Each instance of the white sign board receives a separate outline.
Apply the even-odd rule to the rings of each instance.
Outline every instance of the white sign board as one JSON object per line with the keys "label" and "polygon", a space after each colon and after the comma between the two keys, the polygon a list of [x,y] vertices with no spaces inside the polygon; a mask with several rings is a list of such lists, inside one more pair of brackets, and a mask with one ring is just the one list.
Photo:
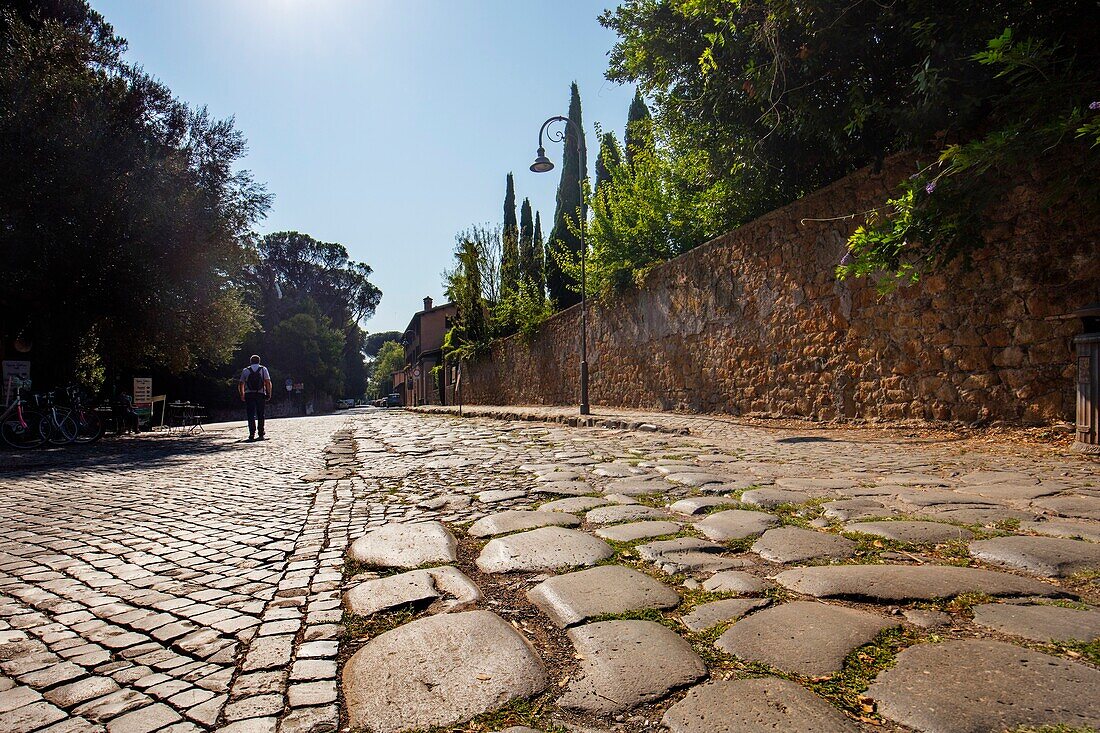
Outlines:
{"label": "white sign board", "polygon": [[151,378],[134,378],[133,399],[135,405],[147,404],[151,404],[153,399],[153,387]]}

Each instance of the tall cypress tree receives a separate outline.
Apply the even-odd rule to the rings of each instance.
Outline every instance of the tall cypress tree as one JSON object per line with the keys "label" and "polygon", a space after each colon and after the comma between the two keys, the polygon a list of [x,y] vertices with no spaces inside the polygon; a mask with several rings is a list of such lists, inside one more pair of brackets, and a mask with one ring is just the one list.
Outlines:
{"label": "tall cypress tree", "polygon": [[574,280],[562,271],[554,255],[563,252],[578,259],[581,252],[580,238],[570,228],[566,220],[567,216],[575,225],[579,213],[581,222],[585,221],[585,212],[582,207],[580,183],[587,173],[587,160],[581,113],[581,102],[576,82],[571,85],[571,95],[568,118],[573,123],[567,126],[564,142],[560,180],[557,194],[553,228],[550,235],[545,266],[548,293],[557,308],[562,309],[580,302],[580,294],[572,289],[575,285]]}
{"label": "tall cypress tree", "polygon": [[602,136],[599,154],[595,166],[595,189],[596,195],[600,195],[600,191],[603,186],[611,182],[611,171],[620,164],[620,150],[613,133],[607,132]]}
{"label": "tall cypress tree", "polygon": [[546,287],[546,281],[545,266],[546,256],[541,224],[540,212],[536,211],[533,238],[532,242],[534,282],[539,291],[545,295]]}
{"label": "tall cypress tree", "polygon": [[529,199],[525,197],[520,210],[519,239],[520,281],[530,285],[536,283],[535,266],[535,258],[533,246],[534,227],[532,209]]}
{"label": "tall cypress tree", "polygon": [[504,225],[502,235],[501,284],[500,292],[502,296],[517,289],[520,277],[519,234],[516,213],[515,196],[513,174],[509,172],[507,176],[506,193],[504,204]]}
{"label": "tall cypress tree", "polygon": [[652,137],[651,118],[650,110],[641,96],[640,91],[636,89],[636,94],[629,107],[627,125],[624,139],[625,159],[628,166],[632,165],[635,152],[651,147],[653,143]]}

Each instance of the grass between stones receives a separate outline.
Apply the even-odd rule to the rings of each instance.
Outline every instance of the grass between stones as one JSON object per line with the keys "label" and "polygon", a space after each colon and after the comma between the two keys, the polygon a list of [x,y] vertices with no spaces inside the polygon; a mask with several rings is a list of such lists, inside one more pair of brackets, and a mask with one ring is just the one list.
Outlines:
{"label": "grass between stones", "polygon": [[418,730],[409,733],[485,733],[502,730],[514,726],[528,727],[550,733],[566,733],[569,729],[550,721],[547,707],[552,705],[553,694],[545,693],[534,698],[516,700],[496,710],[482,714],[465,723]]}
{"label": "grass between stones", "polygon": [[1100,639],[1089,642],[1079,641],[1060,642],[1038,645],[1039,650],[1078,661],[1086,661],[1094,665],[1100,666]]}

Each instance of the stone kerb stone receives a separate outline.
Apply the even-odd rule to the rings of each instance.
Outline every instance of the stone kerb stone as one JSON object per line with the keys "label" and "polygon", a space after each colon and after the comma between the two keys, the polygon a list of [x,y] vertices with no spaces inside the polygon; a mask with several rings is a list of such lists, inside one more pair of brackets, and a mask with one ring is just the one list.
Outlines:
{"label": "stone kerb stone", "polygon": [[580,531],[556,527],[545,527],[529,531],[496,538],[486,544],[475,563],[482,572],[492,573],[557,571],[568,568],[590,566],[609,558],[614,554],[610,546],[602,540]]}
{"label": "stone kerb stone", "polygon": [[534,695],[546,688],[549,680],[543,664],[525,639],[509,624],[490,611],[469,611],[417,620],[372,639],[346,662],[343,673],[343,687],[350,728],[375,733],[394,733],[457,724],[516,700]]}
{"label": "stone kerb stone", "polygon": [[865,695],[875,701],[881,716],[924,733],[980,733],[1009,730],[1024,726],[1055,726],[1061,724],[1076,729],[1088,729],[1100,726],[1100,671],[1080,664],[1002,642],[983,640],[960,640],[912,646],[898,654],[896,665],[879,674]]}
{"label": "stone kerb stone", "polygon": [[632,569],[617,565],[608,565],[549,578],[527,592],[528,599],[542,610],[560,627],[572,626],[604,614],[616,614],[645,609],[664,609],[676,607],[681,599],[675,591],[651,577]]}
{"label": "stone kerb stone", "polygon": [[353,542],[348,553],[350,559],[372,567],[413,569],[428,564],[444,564],[457,562],[457,542],[451,533],[438,521],[408,524],[390,524],[371,531]]}
{"label": "stone kerb stone", "polygon": [[629,710],[643,703],[662,698],[671,691],[697,681],[706,675],[706,667],[687,642],[673,631],[660,624],[649,621],[607,621],[577,627],[569,631],[568,635],[581,659],[580,669],[558,702],[565,709],[602,713],[615,713]]}
{"label": "stone kerb stone", "polygon": [[828,703],[794,682],[773,678],[709,682],[692,688],[683,699],[668,709],[661,721],[671,733],[777,733],[782,732],[857,733],[859,728]]}

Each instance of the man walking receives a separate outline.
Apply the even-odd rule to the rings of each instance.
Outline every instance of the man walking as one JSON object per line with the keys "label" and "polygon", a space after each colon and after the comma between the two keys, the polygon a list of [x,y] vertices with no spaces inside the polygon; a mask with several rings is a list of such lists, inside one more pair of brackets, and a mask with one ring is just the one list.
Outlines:
{"label": "man walking", "polygon": [[250,365],[243,370],[238,384],[240,397],[246,406],[249,434],[248,441],[255,441],[258,427],[258,440],[265,440],[265,403],[271,399],[272,391],[272,384],[268,369],[260,363],[260,356],[252,355],[250,361]]}

